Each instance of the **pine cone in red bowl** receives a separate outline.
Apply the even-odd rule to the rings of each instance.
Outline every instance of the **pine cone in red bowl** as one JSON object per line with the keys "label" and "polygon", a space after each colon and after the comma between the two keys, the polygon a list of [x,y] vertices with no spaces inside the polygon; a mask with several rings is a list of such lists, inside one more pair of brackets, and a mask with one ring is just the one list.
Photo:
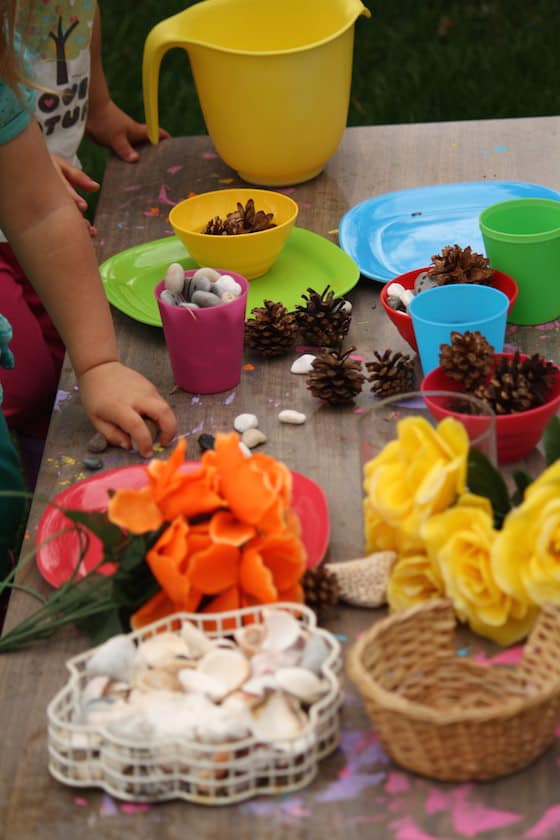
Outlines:
{"label": "pine cone in red bowl", "polygon": [[[546,396],[542,395],[543,402],[525,410],[517,410],[518,400],[537,394],[541,390],[542,378],[535,385],[530,373],[536,357],[518,353],[495,353],[493,357],[493,368],[487,379],[487,397],[496,414],[496,429],[497,459],[499,464],[511,463],[525,457],[538,445],[547,424],[560,408],[560,367],[551,362],[543,360],[547,370],[545,375],[547,387]],[[448,377],[440,365],[426,375],[421,382],[420,390],[424,392],[443,390],[464,393],[465,389],[462,383]],[[450,415],[461,421],[461,415],[443,407],[436,397],[425,397],[433,416],[438,420]],[[511,389],[512,379],[516,379],[516,369],[523,364],[528,381],[518,383],[515,395]],[[509,403],[509,408],[513,409],[511,413],[498,413],[504,409],[504,403]],[[500,402],[494,402],[499,390]],[[484,394],[474,391],[476,395],[484,398]],[[500,383],[502,387],[496,388],[497,379]]]}
{"label": "pine cone in red bowl", "polygon": [[[430,266],[416,269],[397,276],[383,286],[380,295],[380,299],[386,313],[396,327],[399,333],[416,353],[418,352],[412,321],[408,312],[396,310],[389,305],[387,291],[392,283],[398,283],[406,290],[414,290],[416,280],[419,275],[429,270]],[[518,295],[518,286],[514,279],[508,275],[494,269],[492,281],[487,284],[503,292],[508,298],[510,302],[508,313],[510,313]]]}

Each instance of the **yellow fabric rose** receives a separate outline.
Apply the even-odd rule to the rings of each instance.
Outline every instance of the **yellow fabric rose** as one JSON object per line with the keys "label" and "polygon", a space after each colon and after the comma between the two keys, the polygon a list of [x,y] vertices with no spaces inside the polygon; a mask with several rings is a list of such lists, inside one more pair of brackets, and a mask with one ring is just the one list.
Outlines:
{"label": "yellow fabric rose", "polygon": [[397,424],[397,439],[388,444],[381,453],[366,464],[364,470],[364,514],[367,552],[390,549],[407,555],[423,550],[420,529],[423,523],[433,515],[447,509],[465,490],[466,470],[469,441],[463,425],[452,418],[444,418],[435,429],[427,420],[421,416],[405,418]]}
{"label": "yellow fabric rose", "polygon": [[544,473],[526,490],[525,501],[507,515],[492,552],[492,563],[495,576],[501,587],[512,596],[518,598],[529,598],[538,605],[550,602],[560,605],[560,487],[559,482],[560,467],[558,463]]}
{"label": "yellow fabric rose", "polygon": [[387,599],[390,609],[394,611],[406,609],[424,601],[444,596],[444,585],[439,568],[427,554],[418,553],[401,557],[393,568],[387,584]]}
{"label": "yellow fabric rose", "polygon": [[492,549],[499,533],[494,530],[491,513],[482,506],[465,504],[463,499],[463,503],[431,518],[421,529],[427,552],[433,563],[438,566],[444,583],[446,595],[451,599],[458,618],[468,622],[473,631],[491,639],[502,645],[512,644],[525,636],[532,625],[537,611],[528,601],[526,597],[511,597],[500,587],[493,573],[492,560]]}

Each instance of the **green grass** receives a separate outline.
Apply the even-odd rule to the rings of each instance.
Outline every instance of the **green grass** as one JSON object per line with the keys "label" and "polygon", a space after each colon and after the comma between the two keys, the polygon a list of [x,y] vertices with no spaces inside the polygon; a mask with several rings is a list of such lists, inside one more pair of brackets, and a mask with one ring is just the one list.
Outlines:
{"label": "green grass", "polygon": [[[550,115],[560,113],[557,71],[557,33],[560,27],[560,3],[556,0],[473,0],[469,2],[434,0],[424,4],[421,0],[364,0],[372,13],[371,19],[360,18],[357,23],[351,103],[348,118],[348,125],[382,124]],[[194,3],[177,0],[144,0],[111,15],[109,3],[101,2],[103,17],[104,68],[115,101],[138,120],[144,120],[141,87],[141,59],[145,37],[154,24]],[[169,52],[163,61],[160,79],[160,123],[175,135],[204,134],[205,128],[185,51],[179,49]],[[85,167],[94,177],[101,178],[107,154],[85,140],[80,154]],[[229,81],[224,79],[225,93]]]}

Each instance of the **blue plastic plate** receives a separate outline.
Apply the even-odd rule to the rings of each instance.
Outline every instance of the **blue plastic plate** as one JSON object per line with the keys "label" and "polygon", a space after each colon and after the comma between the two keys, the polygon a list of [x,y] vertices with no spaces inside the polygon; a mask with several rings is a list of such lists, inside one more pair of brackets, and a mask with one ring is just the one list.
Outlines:
{"label": "blue plastic plate", "polygon": [[392,192],[371,198],[352,207],[340,220],[338,233],[340,246],[358,265],[362,275],[380,282],[386,282],[398,275],[430,264],[433,255],[440,253],[444,246],[458,244],[463,248],[470,245],[475,252],[485,253],[478,222],[481,211],[494,203],[515,198],[536,197],[560,200],[560,193],[550,188],[530,183],[502,181],[484,181],[430,186]]}

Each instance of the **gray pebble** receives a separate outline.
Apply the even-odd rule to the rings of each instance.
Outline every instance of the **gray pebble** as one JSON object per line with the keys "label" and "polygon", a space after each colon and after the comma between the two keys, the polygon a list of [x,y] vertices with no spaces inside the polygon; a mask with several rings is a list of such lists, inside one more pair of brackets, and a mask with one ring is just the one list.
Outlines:
{"label": "gray pebble", "polygon": [[92,453],[96,453],[96,454],[104,452],[108,447],[108,442],[105,436],[100,432],[96,432],[90,440],[87,445],[87,450]]}
{"label": "gray pebble", "polygon": [[400,297],[392,296],[387,296],[387,303],[390,308],[397,311],[404,311],[405,308],[401,301]]}
{"label": "gray pebble", "polygon": [[421,272],[416,278],[414,286],[414,290],[416,294],[431,288],[439,284],[426,272]]}
{"label": "gray pebble", "polygon": [[192,302],[193,302],[204,308],[222,304],[222,302],[218,296],[206,291],[198,290],[193,293],[191,297]]}
{"label": "gray pebble", "polygon": [[101,469],[103,466],[103,461],[101,458],[94,455],[87,455],[82,460],[83,465],[88,469],[94,471]]}
{"label": "gray pebble", "polygon": [[210,280],[207,276],[203,275],[200,275],[190,278],[190,285],[189,283],[191,298],[194,291],[210,291],[212,284]]}
{"label": "gray pebble", "polygon": [[169,305],[179,306],[183,299],[182,296],[168,289],[163,289],[160,294],[160,300]]}

